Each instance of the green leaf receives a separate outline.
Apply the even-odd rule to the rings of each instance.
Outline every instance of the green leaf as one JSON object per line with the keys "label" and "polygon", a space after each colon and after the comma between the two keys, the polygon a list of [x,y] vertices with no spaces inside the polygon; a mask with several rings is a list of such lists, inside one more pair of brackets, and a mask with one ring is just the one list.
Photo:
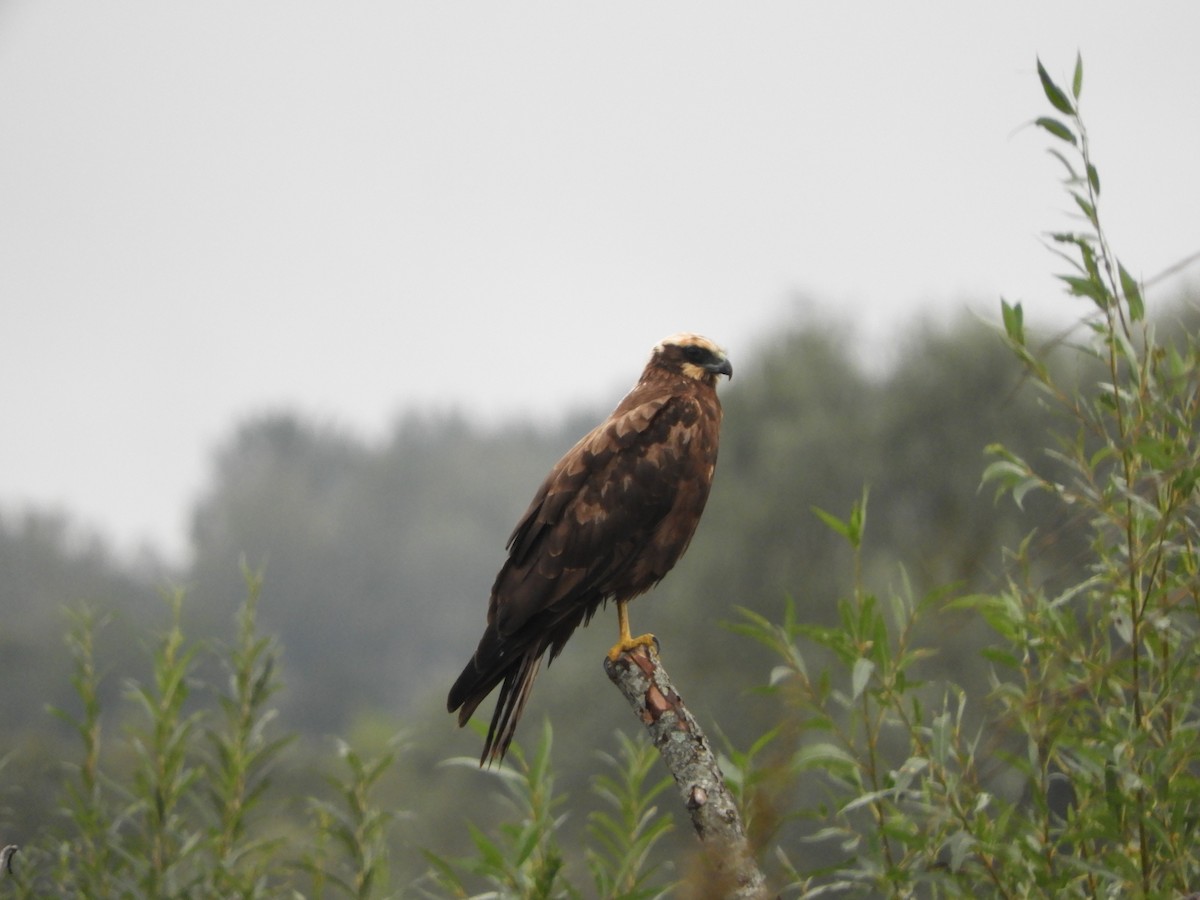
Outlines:
{"label": "green leaf", "polygon": [[1104,286],[1094,280],[1064,275],[1058,275],[1057,277],[1068,285],[1069,293],[1076,296],[1087,297],[1094,300],[1101,309],[1106,309],[1110,306],[1113,299]]}
{"label": "green leaf", "polygon": [[1028,477],[1021,481],[1012,488],[1012,497],[1014,502],[1018,508],[1023,510],[1023,500],[1029,491],[1043,487],[1043,481],[1037,477]]}
{"label": "green leaf", "polygon": [[802,771],[812,768],[827,769],[831,766],[843,766],[847,769],[853,769],[857,764],[856,758],[840,747],[832,743],[824,742],[818,742],[802,748],[793,756],[793,762],[797,770]]}
{"label": "green leaf", "polygon": [[1023,310],[1020,302],[1011,305],[1006,301],[1002,299],[1002,320],[1008,338],[1016,344],[1023,346],[1025,342],[1023,327]]}
{"label": "green leaf", "polygon": [[1070,183],[1079,183],[1081,180],[1068,159],[1056,149],[1052,147],[1047,149],[1047,152],[1061,163],[1068,172]]}
{"label": "green leaf", "polygon": [[1094,281],[1099,282],[1101,279],[1100,270],[1096,259],[1095,252],[1091,245],[1086,241],[1080,241],[1078,247],[1083,263],[1083,267],[1089,277]]}
{"label": "green leaf", "polygon": [[1095,209],[1091,202],[1080,194],[1072,192],[1071,195],[1080,209],[1094,226],[1097,222],[1097,218]]}
{"label": "green leaf", "polygon": [[[983,648],[980,652],[982,657],[991,662],[1001,666],[1015,670],[1020,668],[1018,657],[1011,652],[997,648]],[[1003,636],[1011,638],[1015,636],[1015,632],[1010,633],[1011,629],[997,627],[995,622],[989,621],[993,628]]]}
{"label": "green leaf", "polygon": [[1073,76],[1072,87],[1072,93],[1075,100],[1078,100],[1081,93],[1083,76],[1083,67],[1081,53],[1077,52],[1077,57]]}
{"label": "green leaf", "polygon": [[790,679],[797,674],[795,668],[789,665],[779,665],[772,668],[769,677],[768,684],[772,687]]}
{"label": "green leaf", "polygon": [[975,838],[967,832],[960,829],[953,834],[947,842],[950,852],[949,867],[951,872],[956,874],[960,872],[969,853],[974,852],[977,842]]}
{"label": "green leaf", "polygon": [[1056,137],[1073,145],[1077,144],[1077,139],[1075,134],[1069,127],[1059,120],[1051,117],[1038,117],[1033,124],[1044,129]]}
{"label": "green leaf", "polygon": [[775,739],[783,728],[783,723],[768,731],[757,739],[756,739],[745,755],[749,758],[753,758],[765,748],[771,741]]}
{"label": "green leaf", "polygon": [[855,700],[859,699],[869,682],[870,678],[874,671],[875,667],[875,663],[866,657],[861,657],[855,661],[852,672],[852,693]]}
{"label": "green leaf", "polygon": [[1122,641],[1128,645],[1133,643],[1134,637],[1134,627],[1130,618],[1122,611],[1117,611],[1112,614],[1111,623],[1113,628]]}
{"label": "green leaf", "polygon": [[851,529],[850,525],[833,515],[815,506],[810,506],[811,510],[832,530],[849,540],[851,539]]}
{"label": "green leaf", "polygon": [[1098,172],[1095,166],[1088,162],[1087,167],[1087,171],[1088,181],[1093,192],[1098,196],[1100,193],[1100,182]]}
{"label": "green leaf", "polygon": [[1138,283],[1118,260],[1118,269],[1121,288],[1128,306],[1131,320],[1136,322],[1142,320],[1144,316],[1144,304]]}
{"label": "green leaf", "polygon": [[855,503],[851,510],[848,523],[850,531],[849,539],[853,547],[857,548],[861,547],[865,526],[866,512],[869,493],[869,488],[864,486],[861,500]]}
{"label": "green leaf", "polygon": [[1054,107],[1061,112],[1068,115],[1075,115],[1075,109],[1071,101],[1061,89],[1053,82],[1039,58],[1037,64],[1038,75],[1047,98]]}
{"label": "green leaf", "polygon": [[999,460],[988,465],[985,469],[981,479],[981,483],[987,483],[994,480],[999,480],[1006,485],[1011,485],[1026,477],[1028,473],[1025,468],[1014,462],[1007,460]]}

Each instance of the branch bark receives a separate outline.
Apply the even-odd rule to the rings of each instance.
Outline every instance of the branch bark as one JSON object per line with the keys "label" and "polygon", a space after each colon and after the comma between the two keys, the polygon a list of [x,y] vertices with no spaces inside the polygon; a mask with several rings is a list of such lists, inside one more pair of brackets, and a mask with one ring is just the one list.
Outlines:
{"label": "branch bark", "polygon": [[712,895],[739,900],[765,900],[772,896],[747,839],[736,805],[701,727],[685,706],[656,653],[647,647],[638,647],[619,656],[615,661],[605,659],[605,673],[621,691],[648,732],[673,777],[717,881]]}

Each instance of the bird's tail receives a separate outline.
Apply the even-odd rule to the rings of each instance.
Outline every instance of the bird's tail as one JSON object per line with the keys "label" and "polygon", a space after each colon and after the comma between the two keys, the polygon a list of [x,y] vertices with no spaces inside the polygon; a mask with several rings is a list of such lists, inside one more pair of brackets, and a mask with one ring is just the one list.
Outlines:
{"label": "bird's tail", "polygon": [[481,766],[502,760],[510,744],[540,668],[544,648],[536,646],[527,649],[503,668],[491,667],[481,671],[474,658],[469,662],[451,689],[447,703],[449,712],[458,711],[458,723],[461,727],[468,721],[475,710],[499,682],[501,687],[480,760]]}

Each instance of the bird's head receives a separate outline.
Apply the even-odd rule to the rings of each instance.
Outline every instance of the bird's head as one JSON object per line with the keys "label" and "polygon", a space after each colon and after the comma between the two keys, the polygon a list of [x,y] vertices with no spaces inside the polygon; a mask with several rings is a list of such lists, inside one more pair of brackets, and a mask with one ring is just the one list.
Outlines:
{"label": "bird's head", "polygon": [[692,333],[679,333],[664,339],[654,347],[649,366],[681,374],[710,385],[715,385],[718,374],[732,379],[732,366],[724,351],[712,341],[700,335]]}

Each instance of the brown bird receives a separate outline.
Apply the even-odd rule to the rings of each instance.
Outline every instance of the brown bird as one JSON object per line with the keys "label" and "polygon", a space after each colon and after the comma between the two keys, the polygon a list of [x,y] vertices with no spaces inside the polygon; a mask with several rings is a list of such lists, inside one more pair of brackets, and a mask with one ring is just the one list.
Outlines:
{"label": "brown bird", "polygon": [[622,652],[654,642],[653,635],[631,636],[625,605],[658,583],[682,556],[694,533],[708,497],[717,458],[721,407],[715,388],[718,375],[732,376],[732,367],[724,352],[709,339],[685,332],[666,338],[655,347],[640,379],[607,419],[573,446],[552,469],[507,541],[508,556],[492,587],[485,631],[474,654],[449,692],[448,707],[462,726],[497,684],[502,685],[481,757],[481,765],[504,758],[546,652],[552,662],[578,626],[587,624],[601,605],[616,601],[620,639],[608,654],[614,661]]}

